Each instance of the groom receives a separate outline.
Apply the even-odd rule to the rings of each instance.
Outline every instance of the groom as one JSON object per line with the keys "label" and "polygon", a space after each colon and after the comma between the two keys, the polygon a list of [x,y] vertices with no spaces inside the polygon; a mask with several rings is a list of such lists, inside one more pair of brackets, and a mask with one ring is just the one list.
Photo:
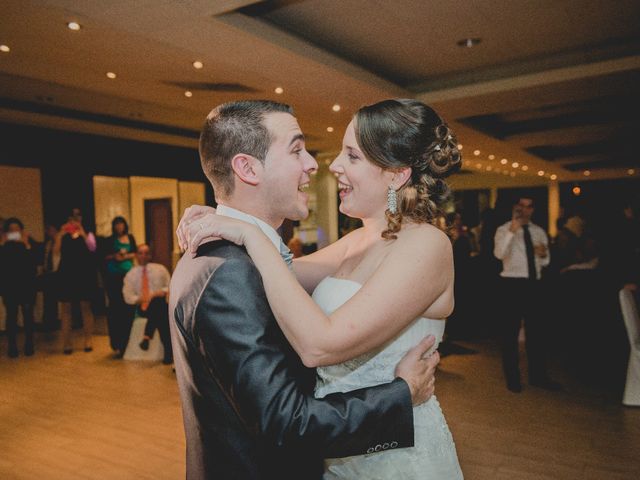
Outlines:
{"label": "groom", "polygon": [[[170,287],[171,332],[187,442],[187,479],[321,479],[324,458],[360,455],[388,449],[413,446],[413,405],[426,401],[432,393],[431,383],[437,359],[420,359],[433,343],[430,339],[422,342],[401,361],[396,370],[398,377],[390,384],[314,399],[315,370],[305,367],[280,330],[270,309],[257,268],[243,248],[223,240],[202,245],[194,259],[189,253],[178,262]],[[242,101],[220,105],[209,114],[200,137],[200,153],[203,170],[214,187],[220,213],[257,224],[287,258],[288,251],[275,230],[285,218],[302,219],[308,215],[306,188],[310,174],[317,169],[317,163],[305,148],[304,137],[290,107],[270,101]]]}

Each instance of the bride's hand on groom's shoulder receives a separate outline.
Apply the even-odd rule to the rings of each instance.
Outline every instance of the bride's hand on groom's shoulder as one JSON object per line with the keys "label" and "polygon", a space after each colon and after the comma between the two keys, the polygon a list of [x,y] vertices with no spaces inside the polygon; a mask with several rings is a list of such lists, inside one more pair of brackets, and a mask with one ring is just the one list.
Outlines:
{"label": "bride's hand on groom's shoulder", "polygon": [[210,207],[192,206],[187,209],[179,225],[177,233],[180,245],[183,250],[195,254],[199,246],[210,241],[223,239],[234,243],[238,245],[244,245],[252,229],[258,230],[246,222],[225,216],[217,215],[215,209]]}
{"label": "bride's hand on groom's shoulder", "polygon": [[192,230],[199,229],[198,224],[193,224],[198,220],[202,220],[207,214],[215,214],[216,212],[215,208],[201,205],[193,205],[185,209],[185,210],[177,228],[176,233],[178,240],[178,244],[182,251],[188,250],[190,243]]}

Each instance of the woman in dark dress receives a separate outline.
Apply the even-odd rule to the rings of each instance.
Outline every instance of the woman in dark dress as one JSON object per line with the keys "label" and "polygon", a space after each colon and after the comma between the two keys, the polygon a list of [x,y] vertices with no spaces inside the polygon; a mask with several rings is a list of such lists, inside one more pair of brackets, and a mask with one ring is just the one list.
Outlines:
{"label": "woman in dark dress", "polygon": [[134,315],[134,308],[125,302],[122,294],[124,276],[132,268],[136,250],[136,244],[134,236],[129,234],[127,221],[119,215],[112,220],[112,235],[105,240],[103,254],[106,262],[105,285],[109,303],[107,317],[111,348],[121,356],[123,355],[128,342]]}
{"label": "woman in dark dress", "polygon": [[89,300],[94,296],[96,287],[96,273],[93,255],[96,249],[96,240],[93,233],[87,233],[83,227],[81,214],[79,209],[74,208],[67,222],[61,228],[56,238],[53,252],[60,255],[60,262],[58,273],[60,313],[61,317],[63,344],[63,350],[65,354],[71,354],[73,350],[71,335],[71,321],[73,304],[78,302],[82,314],[84,335],[84,352],[93,351],[92,338],[94,319]]}

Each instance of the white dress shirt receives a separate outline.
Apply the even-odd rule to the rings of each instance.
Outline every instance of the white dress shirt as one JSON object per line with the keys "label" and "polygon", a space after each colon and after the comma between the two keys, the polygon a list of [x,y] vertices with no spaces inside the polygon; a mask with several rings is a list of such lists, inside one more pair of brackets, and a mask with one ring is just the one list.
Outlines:
{"label": "white dress shirt", "polygon": [[134,305],[138,303],[142,294],[142,285],[143,269],[146,268],[149,282],[149,292],[152,293],[158,291],[168,292],[170,281],[170,274],[164,265],[156,263],[150,263],[145,266],[135,266],[125,275],[123,283],[123,295],[124,299],[127,304]]}
{"label": "white dress shirt", "polygon": [[[506,278],[528,278],[528,267],[523,228],[519,228],[515,233],[510,230],[511,220],[498,228],[495,237],[494,255],[503,262],[503,269],[500,275]],[[534,247],[540,244],[544,245],[547,250],[547,256],[543,258],[534,254],[536,270],[536,278],[540,280],[542,267],[548,265],[550,261],[550,256],[548,246],[548,238],[544,230],[540,227],[530,222],[529,229]]]}
{"label": "white dress shirt", "polygon": [[266,235],[273,244],[277,250],[289,265],[292,262],[290,257],[287,261],[287,256],[292,257],[290,251],[281,238],[277,231],[271,226],[258,218],[228,206],[222,205],[218,205],[216,208],[216,214],[233,218],[258,226],[262,232]]}

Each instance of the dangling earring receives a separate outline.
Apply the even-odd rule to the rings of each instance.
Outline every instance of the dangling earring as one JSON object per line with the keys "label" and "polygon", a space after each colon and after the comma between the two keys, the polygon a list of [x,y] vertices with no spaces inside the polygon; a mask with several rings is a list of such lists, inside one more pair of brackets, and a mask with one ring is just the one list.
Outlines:
{"label": "dangling earring", "polygon": [[396,190],[391,187],[393,186],[389,186],[388,188],[387,195],[387,205],[388,211],[392,214],[396,214],[397,212],[397,195]]}

